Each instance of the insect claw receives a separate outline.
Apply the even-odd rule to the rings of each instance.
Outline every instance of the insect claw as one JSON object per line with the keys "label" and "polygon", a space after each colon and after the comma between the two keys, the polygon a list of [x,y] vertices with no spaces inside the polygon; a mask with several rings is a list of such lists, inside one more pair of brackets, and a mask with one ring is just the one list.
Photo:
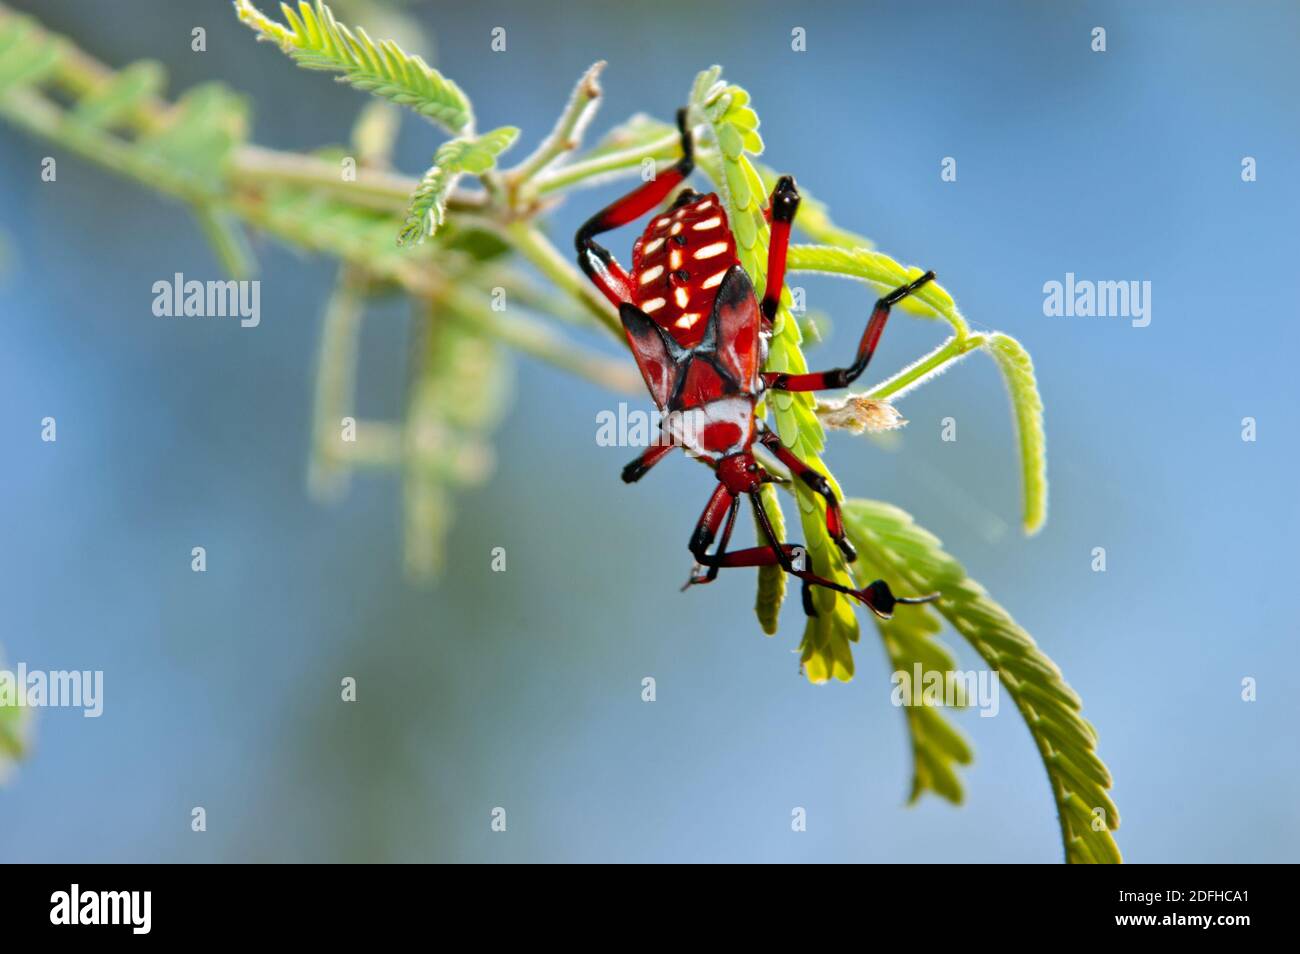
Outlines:
{"label": "insect claw", "polygon": [[694,585],[707,583],[711,581],[706,574],[701,572],[705,569],[701,564],[695,563],[687,582],[681,587],[680,592],[684,592]]}

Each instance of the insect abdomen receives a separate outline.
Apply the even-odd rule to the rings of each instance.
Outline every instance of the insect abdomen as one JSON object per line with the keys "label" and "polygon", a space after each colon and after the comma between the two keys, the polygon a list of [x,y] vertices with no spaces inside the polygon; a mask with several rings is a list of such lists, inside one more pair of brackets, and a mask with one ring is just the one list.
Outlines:
{"label": "insect abdomen", "polygon": [[672,335],[685,348],[701,341],[720,284],[728,269],[737,263],[734,241],[724,209],[717,195],[711,193],[676,209],[672,209],[653,219],[633,248],[632,277],[637,306]]}

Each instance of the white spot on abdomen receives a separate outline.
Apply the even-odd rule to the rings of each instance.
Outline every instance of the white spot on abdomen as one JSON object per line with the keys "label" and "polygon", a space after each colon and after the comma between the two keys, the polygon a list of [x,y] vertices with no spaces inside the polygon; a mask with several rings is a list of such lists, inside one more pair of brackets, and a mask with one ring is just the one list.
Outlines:
{"label": "white spot on abdomen", "polygon": [[[738,452],[746,445],[750,437],[753,424],[753,398],[748,396],[736,396],[713,401],[697,407],[669,413],[663,420],[663,429],[673,442],[700,456],[716,459]],[[704,433],[709,424],[731,423],[737,426],[740,437],[738,442],[727,448],[719,450],[706,449],[703,443]]]}

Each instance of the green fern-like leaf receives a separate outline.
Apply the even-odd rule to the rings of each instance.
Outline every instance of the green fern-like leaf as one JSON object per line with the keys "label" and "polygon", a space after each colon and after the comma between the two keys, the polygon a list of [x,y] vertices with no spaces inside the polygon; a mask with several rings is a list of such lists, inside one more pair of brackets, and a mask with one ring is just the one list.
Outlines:
{"label": "green fern-like leaf", "polygon": [[[913,774],[909,803],[915,803],[927,789],[955,804],[962,803],[964,792],[956,769],[973,761],[972,750],[960,731],[951,724],[940,709],[927,703],[903,707],[913,752]],[[912,676],[916,665],[920,664],[922,672],[946,673],[957,669],[956,661],[948,647],[938,637],[943,625],[932,607],[923,604],[895,614],[891,620],[875,620],[893,672],[902,672]],[[861,552],[854,571],[864,580],[891,577],[891,568],[873,563],[869,551]],[[965,699],[959,693],[958,704],[965,705]]]}
{"label": "green fern-like leaf", "polygon": [[401,271],[413,264],[408,254],[396,246],[392,237],[392,219],[389,215],[359,208],[307,189],[284,186],[266,189],[265,195],[255,200],[238,200],[237,208],[255,225],[296,246],[334,255],[383,277],[396,279]]}
{"label": "green fern-like leaf", "polygon": [[1013,338],[1001,333],[993,333],[987,336],[986,350],[993,356],[1001,371],[1010,397],[1020,450],[1024,507],[1023,528],[1028,535],[1037,532],[1045,523],[1047,512],[1046,442],[1043,421],[1043,407],[1030,357],[1021,344]]}
{"label": "green fern-like leaf", "polygon": [[844,506],[850,537],[868,564],[882,568],[884,578],[902,592],[940,592],[936,608],[997,673],[1027,723],[1045,765],[1057,807],[1067,861],[1074,863],[1118,863],[1122,858],[1110,832],[1119,828],[1119,813],[1106,791],[1112,783],[1109,772],[1096,753],[1097,731],[1080,715],[1081,703],[1076,693],[1066,684],[1058,668],[998,603],[977,583],[967,577],[961,564],[943,550],[939,539],[916,525],[904,511],[885,503],[851,499]]}
{"label": "green fern-like leaf", "polygon": [[418,188],[414,193],[398,240],[398,244],[417,243],[434,234],[444,221],[447,196],[462,174],[480,175],[495,167],[497,157],[512,145],[520,131],[514,127],[502,127],[477,137],[454,139],[442,145],[436,152],[433,164],[422,177]]}
{"label": "green fern-like leaf", "polygon": [[[1031,535],[1043,527],[1047,511],[1046,447],[1042,404],[1029,355],[1016,339],[999,332],[973,333],[949,293],[933,281],[898,305],[922,317],[941,318],[949,323],[956,334],[937,351],[896,376],[902,387],[877,388],[869,393],[874,397],[896,396],[928,379],[971,351],[983,348],[994,358],[1008,388],[1018,438],[1023,497],[1023,529]],[[821,272],[864,280],[881,292],[891,290],[921,274],[920,268],[906,268],[882,253],[865,249],[849,249],[818,245],[795,245],[789,249],[788,266],[791,271]]]}
{"label": "green fern-like leaf", "polygon": [[[699,165],[715,181],[727,206],[739,258],[758,290],[763,288],[766,275],[766,253],[770,232],[762,210],[767,196],[762,181],[749,156],[759,154],[764,146],[757,131],[758,119],[744,89],[722,82],[720,68],[714,67],[698,75],[689,100],[696,115],[708,123],[717,146],[716,154],[701,154]],[[805,675],[813,682],[852,679],[854,668],[850,644],[858,639],[858,621],[849,598],[830,590],[816,587],[812,594],[818,615],[807,619],[800,651]],[[824,433],[815,413],[815,402],[810,394],[774,393],[768,398],[779,438],[793,453],[827,476],[837,495],[841,492],[819,456],[824,444]],[[825,501],[800,483],[794,489],[810,564],[819,574],[848,586],[854,585],[846,563],[825,529]],[[784,288],[765,369],[798,373],[808,370],[800,348],[800,330],[789,310],[790,295]]]}
{"label": "green fern-like leaf", "polygon": [[[890,291],[919,277],[925,269],[904,267],[886,254],[866,248],[847,248],[822,245],[792,245],[788,251],[787,266],[790,271],[820,272],[867,281],[880,292]],[[966,338],[970,329],[951,296],[937,281],[932,281],[899,303],[896,307],[920,317],[942,318],[950,324],[958,338]]]}
{"label": "green fern-like leaf", "polygon": [[[779,626],[779,614],[786,592],[786,574],[780,566],[765,566],[758,569],[758,584],[755,605],[755,611],[764,632],[770,636],[775,635]],[[761,490],[762,504],[774,532],[783,540],[785,533],[785,522],[774,484],[764,484]],[[755,517],[755,529],[761,541],[763,532]]]}
{"label": "green fern-like leaf", "polygon": [[156,61],[142,60],[131,64],[114,74],[104,85],[90,93],[75,106],[70,117],[72,121],[101,128],[111,128],[127,119],[146,101],[160,94],[166,83],[166,71]]}
{"label": "green fern-like leaf", "polygon": [[[973,760],[972,750],[963,736],[945,717],[940,710],[928,704],[904,706],[913,752],[913,778],[909,801],[915,803],[927,789],[955,804],[963,802],[963,790],[957,771],[957,765],[969,765]],[[932,611],[927,608],[920,612],[897,613],[890,621],[877,621],[893,671],[912,674],[918,662],[923,672],[947,673],[956,669],[956,661],[946,646],[936,638],[941,628]]]}
{"label": "green fern-like leaf", "polygon": [[0,764],[21,758],[25,749],[25,725],[24,711],[15,706],[7,705],[0,705]]}
{"label": "green fern-like leaf", "polygon": [[5,702],[0,702],[0,781],[3,781],[8,764],[22,758],[26,751],[30,725],[30,709]]}
{"label": "green fern-like leaf", "polygon": [[393,40],[374,42],[363,29],[352,30],[336,21],[331,10],[320,0],[313,5],[301,0],[296,11],[289,4],[282,4],[281,9],[287,25],[278,23],[260,12],[249,0],[236,0],[235,5],[240,20],[258,32],[259,38],[273,41],[302,68],[342,73],[340,79],[359,89],[407,107],[439,124],[455,135],[472,129],[474,118],[470,101],[456,84],[431,67],[419,56],[406,53]]}
{"label": "green fern-like leaf", "polygon": [[[404,425],[403,456],[405,526],[404,539],[406,573],[421,580],[438,575],[444,563],[445,538],[456,512],[451,495],[456,488],[481,482],[490,472],[493,456],[484,436],[498,422],[507,401],[511,379],[509,365],[496,342],[469,330],[467,326],[450,320],[435,307],[417,312],[419,336],[413,347],[415,367]],[[476,399],[467,402],[463,396],[472,389]]]}
{"label": "green fern-like leaf", "polygon": [[180,171],[203,192],[214,195],[224,192],[226,167],[235,147],[245,139],[247,131],[247,106],[244,100],[219,83],[207,83],[187,91],[168,114],[168,120],[160,129],[140,139],[135,152]]}
{"label": "green fern-like leaf", "polygon": [[0,10],[0,98],[18,89],[39,83],[54,71],[62,55],[64,47],[62,41],[41,29],[33,20]]}

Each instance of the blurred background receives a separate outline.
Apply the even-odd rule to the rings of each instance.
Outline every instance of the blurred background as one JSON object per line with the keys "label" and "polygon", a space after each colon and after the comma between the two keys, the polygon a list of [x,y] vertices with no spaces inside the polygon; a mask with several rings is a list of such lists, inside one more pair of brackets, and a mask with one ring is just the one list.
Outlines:
{"label": "blurred background", "polygon": [[[754,574],[737,571],[683,595],[688,536],[713,481],[706,469],[675,456],[634,488],[617,479],[632,450],[595,446],[595,415],[623,399],[526,359],[518,360],[514,400],[495,438],[497,465],[488,483],[459,496],[443,579],[423,588],[403,579],[399,482],[362,477],[338,507],[315,505],[305,492],[314,354],[334,264],[260,239],[262,326],[154,319],[151,285],[174,274],[216,279],[220,266],[182,207],[61,152],[57,185],[38,180],[49,147],[0,124],[0,386],[3,655],[32,669],[103,669],[105,715],[41,710],[29,755],[0,790],[0,859],[11,861],[1059,861],[1060,845],[1049,786],[1028,732],[1006,696],[998,718],[956,717],[977,750],[960,809],[929,796],[909,809],[910,748],[877,636],[865,617],[854,682],[811,687],[798,673],[799,601],[786,605],[780,635],[765,639],[753,618]],[[857,4],[661,4],[410,3],[404,6],[437,40],[432,60],[473,98],[481,126],[520,125],[519,159],[549,130],[575,79],[596,58],[610,61],[591,141],[636,110],[669,119],[699,70],[715,62],[753,95],[772,167],[795,173],[849,227],[901,261],[935,269],[975,327],[1008,331],[1032,353],[1046,407],[1052,509],[1041,536],[1022,538],[1013,428],[994,364],[979,353],[898,405],[910,424],[893,452],[852,434],[832,434],[826,457],[848,494],[893,501],[934,532],[1060,665],[1098,731],[1124,824],[1115,836],[1128,861],[1295,861],[1300,850],[1296,574],[1296,242],[1300,11],[1291,3]],[[148,55],[166,64],[176,91],[218,78],[251,98],[254,142],[295,151],[345,141],[366,96],[298,68],[237,23],[228,3],[133,0],[107,17],[89,0],[10,0],[113,66]],[[1043,284],[1069,273],[1088,279],[1151,281],[1152,322],[1043,316]],[[400,414],[406,316],[379,312],[364,325],[359,402],[370,418]],[[811,307],[833,315],[834,330],[809,361],[834,366],[854,348],[873,294],[857,282],[801,276]],[[941,341],[939,324],[897,317],[871,367],[878,380]],[[442,137],[431,125],[405,122],[396,164],[417,175]],[[615,185],[576,194],[552,218],[557,242],[618,192]],[[342,677],[358,679],[358,703],[339,702]],[[190,572],[190,548],[207,547],[208,572]],[[38,440],[44,416],[58,418],[57,444]],[[489,51],[494,26],[508,28],[508,52]],[[192,27],[207,28],[207,53],[190,52]],[[491,572],[490,550],[506,547],[508,572]],[[207,832],[190,832],[192,807],[207,809]],[[958,159],[957,182],[939,180],[944,156]],[[807,53],[791,52],[792,27],[807,29]],[[1258,182],[1241,181],[1242,157],[1256,157]],[[488,827],[495,806],[508,811],[506,835]],[[940,420],[957,419],[958,441],[940,441]],[[792,807],[807,809],[807,832],[791,832]],[[1242,678],[1258,679],[1258,701],[1241,701]],[[1107,29],[1107,52],[1089,49],[1094,26]],[[626,229],[609,244],[626,258],[634,235]],[[658,701],[641,702],[643,677],[656,678]],[[1258,420],[1257,442],[1240,439],[1245,416]],[[1107,549],[1107,572],[1091,571],[1096,546]],[[967,669],[979,659],[949,635]]]}

